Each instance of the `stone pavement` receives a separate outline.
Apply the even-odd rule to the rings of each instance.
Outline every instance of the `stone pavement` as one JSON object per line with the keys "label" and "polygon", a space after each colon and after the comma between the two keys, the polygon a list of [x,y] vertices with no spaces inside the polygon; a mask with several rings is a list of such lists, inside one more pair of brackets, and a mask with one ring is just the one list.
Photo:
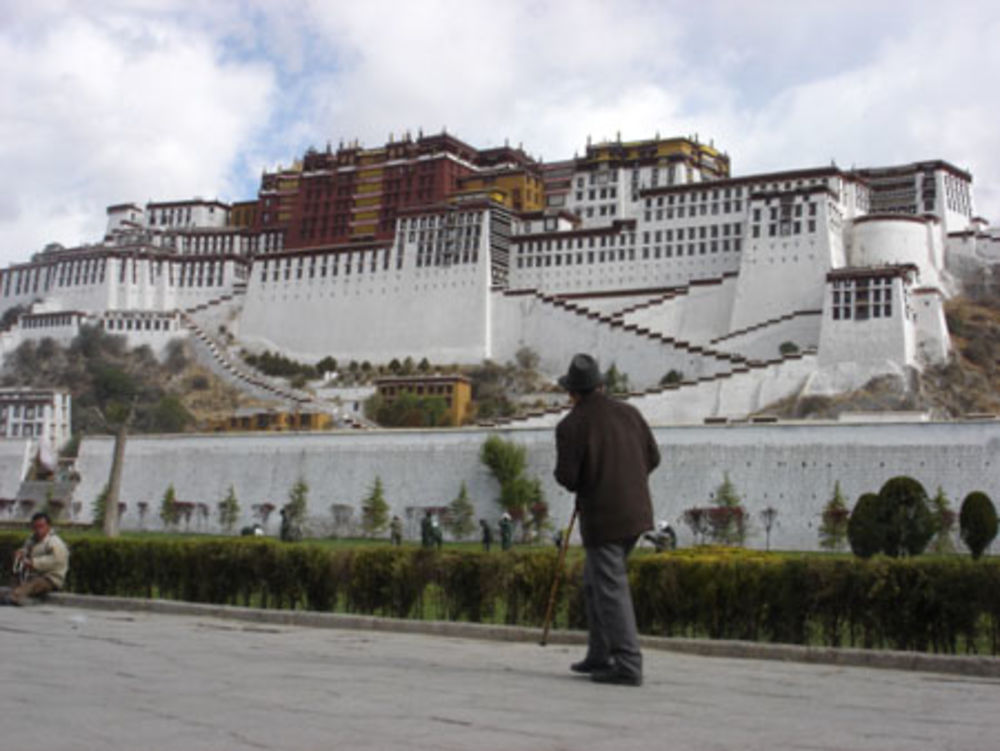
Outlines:
{"label": "stone pavement", "polygon": [[46,604],[27,608],[0,608],[3,722],[0,749],[184,751],[262,749],[457,749],[520,751],[656,749],[842,749],[986,751],[1000,747],[1000,680],[985,677],[690,655],[656,650],[645,651],[646,681],[642,688],[599,686],[568,672],[568,664],[581,656],[580,646],[453,638],[422,634],[312,628],[193,615],[98,610]]}

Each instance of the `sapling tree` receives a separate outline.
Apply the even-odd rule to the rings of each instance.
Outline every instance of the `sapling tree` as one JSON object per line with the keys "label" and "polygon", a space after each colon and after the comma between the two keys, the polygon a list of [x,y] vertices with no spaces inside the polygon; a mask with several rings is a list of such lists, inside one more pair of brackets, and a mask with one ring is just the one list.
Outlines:
{"label": "sapling tree", "polygon": [[445,523],[449,531],[456,540],[464,539],[476,529],[474,506],[469,499],[466,484],[462,482],[459,493],[449,505]]}
{"label": "sapling tree", "polygon": [[223,500],[218,503],[218,516],[220,527],[228,533],[232,532],[239,517],[240,512],[240,508],[235,491],[234,486],[231,485],[227,495]]}
{"label": "sapling tree", "polygon": [[847,538],[848,521],[850,514],[838,480],[834,488],[834,493],[823,509],[819,531],[819,543],[822,548],[835,551],[843,548]]}
{"label": "sapling tree", "polygon": [[362,502],[362,527],[367,536],[372,537],[384,530],[389,520],[389,506],[384,497],[383,485],[380,476],[377,475],[369,493]]}

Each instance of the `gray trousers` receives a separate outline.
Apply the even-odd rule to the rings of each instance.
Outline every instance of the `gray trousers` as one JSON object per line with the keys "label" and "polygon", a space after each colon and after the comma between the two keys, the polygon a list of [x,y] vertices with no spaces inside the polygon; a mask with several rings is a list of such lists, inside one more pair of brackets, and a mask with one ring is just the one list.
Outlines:
{"label": "gray trousers", "polygon": [[588,650],[586,660],[597,663],[612,661],[618,669],[630,675],[642,675],[642,661],[632,600],[628,580],[626,565],[627,558],[636,542],[635,538],[623,543],[609,543],[597,546],[587,547],[583,573],[584,594],[588,624]]}

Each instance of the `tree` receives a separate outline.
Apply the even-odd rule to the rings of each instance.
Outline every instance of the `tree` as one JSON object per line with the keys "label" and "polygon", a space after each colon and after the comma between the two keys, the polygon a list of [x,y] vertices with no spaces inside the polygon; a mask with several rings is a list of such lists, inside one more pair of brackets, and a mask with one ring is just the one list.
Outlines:
{"label": "tree", "polygon": [[929,507],[926,493],[922,485],[911,477],[898,476],[890,479],[883,485],[878,494],[867,494],[861,497],[848,523],[848,536],[854,553],[865,558],[880,552],[894,557],[920,554],[926,547],[935,531],[935,523]]}
{"label": "tree", "polygon": [[92,524],[94,528],[103,529],[105,518],[105,511],[107,503],[108,493],[108,487],[106,484],[92,504]]}
{"label": "tree", "polygon": [[524,447],[503,439],[496,435],[490,435],[481,447],[480,456],[481,462],[487,466],[502,487],[523,473],[525,466],[525,451]]}
{"label": "tree", "polygon": [[168,341],[166,348],[165,366],[169,372],[176,375],[182,372],[189,364],[185,340],[179,338]]}
{"label": "tree", "polygon": [[544,495],[544,491],[538,478],[533,477],[529,479],[530,486],[528,490],[527,507],[530,514],[533,529],[536,535],[540,535],[549,524],[549,508]]}
{"label": "tree", "polygon": [[165,528],[169,529],[177,525],[180,520],[180,511],[177,504],[176,493],[173,485],[170,483],[161,501],[159,514]]}
{"label": "tree", "polygon": [[385,401],[382,397],[376,394],[369,398],[365,404],[366,415],[384,427],[442,427],[450,424],[447,401],[441,396],[421,396],[408,392],[403,392],[390,402]]}
{"label": "tree", "polygon": [[799,352],[799,348],[797,344],[791,341],[785,341],[780,344],[779,349],[780,354],[784,356],[794,354]]}
{"label": "tree", "polygon": [[[480,459],[490,470],[500,485],[500,495],[497,500],[503,510],[509,514],[514,521],[524,522],[530,512],[538,524],[542,523],[547,515],[547,505],[541,523],[538,518],[532,511],[539,502],[545,504],[540,482],[535,478],[530,478],[524,474],[525,464],[525,448],[491,434],[481,447]],[[538,513],[542,513],[542,507],[537,508]],[[526,534],[528,527],[523,527]]]}
{"label": "tree", "polygon": [[961,507],[959,517],[960,533],[963,541],[969,548],[974,559],[978,559],[997,535],[998,527],[997,512],[991,499],[985,493],[978,491],[973,491],[966,496]]}
{"label": "tree", "polygon": [[935,534],[931,544],[932,551],[936,553],[953,553],[955,549],[952,534],[957,517],[950,504],[950,500],[939,485],[935,496],[931,498],[930,503],[931,512],[934,523]]}
{"label": "tree", "polygon": [[677,384],[683,380],[683,373],[675,369],[671,369],[659,380],[659,385],[666,386]]}
{"label": "tree", "polygon": [[337,370],[338,363],[335,357],[327,356],[317,362],[315,366],[316,373],[322,373],[327,372],[332,373]]}
{"label": "tree", "polygon": [[18,304],[6,310],[0,318],[0,330],[5,331],[11,328],[17,321],[20,316],[30,312],[30,305],[22,304]]}
{"label": "tree", "polygon": [[629,378],[627,374],[619,371],[613,362],[604,375],[605,387],[608,393],[613,394],[627,394],[630,389]]}
{"label": "tree", "polygon": [[370,493],[362,502],[362,528],[369,537],[373,537],[385,529],[389,518],[389,507],[384,498],[383,487],[381,477],[377,475]]}
{"label": "tree", "polygon": [[149,416],[151,430],[155,432],[164,433],[181,433],[194,419],[190,412],[185,408],[178,397],[173,395],[165,395],[152,409]]}
{"label": "tree", "polygon": [[691,530],[697,544],[703,543],[704,538],[708,531],[708,522],[707,509],[700,507],[693,507],[683,511],[683,520]]}
{"label": "tree", "polygon": [[456,541],[464,538],[476,530],[475,511],[469,499],[466,485],[463,480],[458,496],[449,504],[445,525]]}
{"label": "tree", "polygon": [[709,508],[707,513],[712,536],[715,541],[727,544],[743,544],[746,534],[746,512],[734,485],[726,471],[723,481],[717,489],[714,496],[714,508]]}
{"label": "tree", "polygon": [[873,493],[865,493],[860,496],[848,518],[847,533],[849,543],[854,554],[862,558],[868,558],[883,550],[883,534],[878,520],[880,500],[878,495]]}
{"label": "tree", "polygon": [[540,362],[540,357],[536,351],[529,347],[520,347],[515,354],[515,360],[519,368],[526,371],[533,371],[537,369]]}
{"label": "tree", "polygon": [[227,533],[231,533],[239,517],[240,512],[240,508],[234,488],[231,484],[228,494],[222,501],[218,503],[218,516],[220,525]]}
{"label": "tree", "polygon": [[819,533],[820,547],[829,550],[842,550],[847,537],[847,530],[850,513],[848,509],[838,480],[835,484],[833,497],[827,503],[822,512]]}
{"label": "tree", "polygon": [[284,507],[284,519],[283,523],[286,527],[286,539],[301,540],[303,527],[307,512],[309,486],[301,476],[293,485],[289,492],[289,501]]}
{"label": "tree", "polygon": [[879,491],[882,524],[884,529],[884,552],[888,555],[895,557],[903,555],[918,555],[924,551],[935,531],[934,521],[930,511],[926,492],[919,482],[910,477],[898,476],[887,481]]}

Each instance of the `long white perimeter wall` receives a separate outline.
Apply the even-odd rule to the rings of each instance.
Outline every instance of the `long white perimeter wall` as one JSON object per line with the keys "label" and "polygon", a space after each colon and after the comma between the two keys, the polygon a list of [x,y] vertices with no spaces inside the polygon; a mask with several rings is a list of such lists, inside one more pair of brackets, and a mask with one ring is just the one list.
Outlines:
{"label": "long white perimeter wall", "polygon": [[[555,522],[567,523],[573,498],[552,479],[555,453],[552,429],[389,431],[354,433],[135,437],[127,445],[121,498],[129,507],[122,521],[125,528],[137,527],[136,502],[150,503],[147,527],[158,527],[157,509],[167,485],[173,484],[180,499],[210,504],[214,526],[217,504],[233,484],[243,511],[242,525],[250,521],[250,506],[265,502],[283,504],[293,483],[301,476],[309,485],[309,515],[331,519],[330,504],[353,504],[359,517],[361,502],[378,474],[393,513],[403,516],[408,506],[442,506],[454,498],[465,481],[478,518],[498,520],[497,485],[478,457],[481,444],[492,432],[526,447],[528,473],[541,479]],[[948,423],[820,424],[654,427],[664,464],[650,477],[656,518],[672,521],[684,546],[693,540],[680,518],[686,508],[707,504],[727,471],[754,520],[749,546],[764,547],[759,512],[771,505],[779,511],[770,543],[782,549],[816,549],[820,515],[838,480],[851,505],[862,492],[876,491],[888,478],[905,473],[919,480],[931,494],[941,485],[956,509],[967,492],[980,489],[1000,501],[1000,421]],[[78,464],[83,479],[75,497],[87,510],[107,479],[113,441],[109,438],[84,439]]]}

